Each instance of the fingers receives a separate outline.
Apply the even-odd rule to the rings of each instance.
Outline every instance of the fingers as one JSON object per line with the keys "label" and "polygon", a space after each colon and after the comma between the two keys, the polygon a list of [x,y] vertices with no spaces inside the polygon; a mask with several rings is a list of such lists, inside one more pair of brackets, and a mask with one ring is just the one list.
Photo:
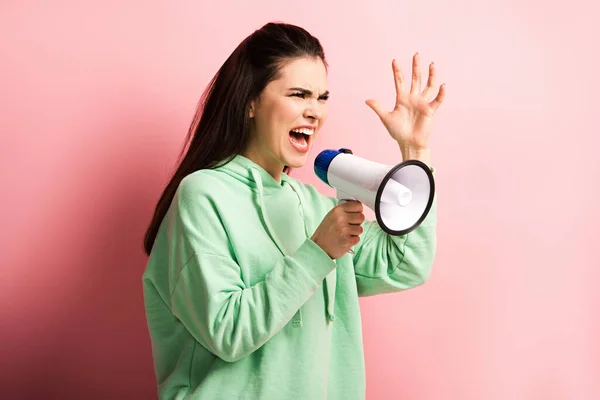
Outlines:
{"label": "fingers", "polygon": [[[429,71],[428,78],[425,89],[423,91],[422,96],[427,100],[429,99],[436,85],[437,76],[434,62],[431,62],[429,66]],[[419,57],[419,53],[416,53],[413,59],[413,76],[411,89],[411,93],[416,93],[416,92],[420,86],[421,80],[419,65],[420,58]],[[436,97],[430,102],[430,106],[434,112],[437,110],[442,103],[444,99],[446,91],[445,84],[442,84]]]}
{"label": "fingers", "polygon": [[397,103],[399,100],[401,95],[404,91],[405,90],[404,86],[404,82],[403,75],[401,68],[398,62],[397,62],[395,58],[392,62],[392,66],[394,78],[396,92],[397,98]]}
{"label": "fingers", "polygon": [[348,223],[352,225],[361,225],[365,221],[365,217],[363,213],[349,213],[347,219],[348,219]]}
{"label": "fingers", "polygon": [[425,88],[423,92],[423,98],[424,96],[427,100],[431,94],[432,91],[436,81],[435,64],[432,62],[429,67],[429,74],[427,83]]}
{"label": "fingers", "polygon": [[[366,218],[363,213],[363,203],[356,201],[345,202],[341,207],[344,212],[343,218],[347,224],[354,227],[359,226],[364,222]],[[362,229],[355,231],[361,233],[352,233],[354,234],[358,234],[362,233]]]}
{"label": "fingers", "polygon": [[377,114],[379,118],[383,121],[387,112],[381,105],[378,101],[370,99],[365,101],[366,104]]}
{"label": "fingers", "polygon": [[411,88],[410,93],[413,94],[419,92],[420,92],[421,80],[421,75],[419,65],[420,57],[419,59],[419,54],[418,52],[413,56],[412,77]]}
{"label": "fingers", "polygon": [[[421,83],[420,56],[417,51],[413,57],[411,86],[410,91],[410,95],[421,95],[428,102],[435,89],[437,78],[435,65],[432,61],[429,65],[428,77],[426,86],[421,94],[420,91]],[[405,84],[401,68],[396,59],[392,59],[392,65],[396,94],[396,109],[400,106],[407,104],[408,95],[405,92]],[[389,114],[387,110],[376,100],[371,99],[364,101],[378,116],[384,123]],[[429,103],[433,110],[437,110],[443,101],[445,94],[445,85],[442,85],[436,97]]]}
{"label": "fingers", "polygon": [[344,219],[346,223],[353,225],[360,225],[364,222],[366,218],[362,211],[361,209],[361,211],[345,212],[345,214],[343,218]]}
{"label": "fingers", "polygon": [[340,206],[345,212],[350,213],[361,213],[363,210],[363,205],[361,202],[357,201],[348,201]]}
{"label": "fingers", "polygon": [[359,236],[363,233],[363,229],[362,225],[358,224],[348,224],[341,228],[340,233],[344,236],[348,237],[348,236],[352,237],[353,236]]}
{"label": "fingers", "polygon": [[438,93],[438,94],[434,100],[430,103],[430,107],[435,111],[437,110],[442,103],[444,99],[446,92],[446,85],[442,84]]}
{"label": "fingers", "polygon": [[345,203],[338,206],[340,213],[338,213],[339,223],[340,221],[343,225],[347,224],[353,226],[360,226],[366,219],[363,213],[363,204],[358,201],[349,201]]}
{"label": "fingers", "polygon": [[361,225],[349,225],[348,230],[348,235],[352,237],[356,237],[360,236],[363,232],[363,229]]}

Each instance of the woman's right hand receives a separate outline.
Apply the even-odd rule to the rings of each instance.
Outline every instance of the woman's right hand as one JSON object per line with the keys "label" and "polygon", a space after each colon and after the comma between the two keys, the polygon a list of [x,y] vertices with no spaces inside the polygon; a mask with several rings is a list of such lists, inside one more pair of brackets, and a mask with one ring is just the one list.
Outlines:
{"label": "woman's right hand", "polygon": [[363,232],[362,224],[365,220],[362,203],[355,201],[349,201],[335,207],[328,213],[310,239],[323,249],[333,260],[341,257],[360,241],[359,235]]}

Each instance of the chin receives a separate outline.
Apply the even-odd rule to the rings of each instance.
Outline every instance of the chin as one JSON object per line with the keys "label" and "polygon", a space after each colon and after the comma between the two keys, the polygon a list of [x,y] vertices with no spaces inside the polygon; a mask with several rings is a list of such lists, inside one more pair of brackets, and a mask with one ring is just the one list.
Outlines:
{"label": "chin", "polygon": [[286,165],[291,168],[296,169],[302,168],[306,163],[306,159],[300,161],[298,160],[291,160],[288,162],[286,162]]}
{"label": "chin", "polygon": [[285,165],[289,166],[291,168],[297,169],[302,167],[306,164],[308,157],[309,152],[308,152],[304,154],[285,155],[287,156],[285,158],[284,156]]}
{"label": "chin", "polygon": [[309,155],[312,150],[312,145],[314,140],[314,136],[308,136],[306,146],[302,147],[295,146],[292,141],[285,143],[281,150],[282,150],[282,158],[287,166],[291,168],[299,168],[303,167],[306,163]]}

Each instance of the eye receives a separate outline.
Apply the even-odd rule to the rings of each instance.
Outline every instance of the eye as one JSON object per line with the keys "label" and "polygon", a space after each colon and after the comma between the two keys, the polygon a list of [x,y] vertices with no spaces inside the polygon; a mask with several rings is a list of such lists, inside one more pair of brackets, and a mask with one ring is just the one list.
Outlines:
{"label": "eye", "polygon": [[[290,95],[292,97],[297,97],[303,99],[305,99],[307,95],[306,93],[300,92],[295,92]],[[321,101],[325,102],[326,101],[329,99],[329,95],[327,94],[326,94],[319,97],[318,100]]]}

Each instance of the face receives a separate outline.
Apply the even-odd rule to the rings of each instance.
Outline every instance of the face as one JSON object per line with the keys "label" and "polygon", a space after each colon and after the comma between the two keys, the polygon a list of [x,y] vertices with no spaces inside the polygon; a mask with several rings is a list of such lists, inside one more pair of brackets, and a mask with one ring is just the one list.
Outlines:
{"label": "face", "polygon": [[252,102],[249,113],[252,122],[251,135],[251,144],[244,155],[261,166],[278,180],[285,165],[295,168],[302,167],[306,162],[308,153],[327,117],[327,101],[328,97],[326,68],[320,59],[302,58],[287,63],[280,72],[279,78],[269,83],[256,101]]}

